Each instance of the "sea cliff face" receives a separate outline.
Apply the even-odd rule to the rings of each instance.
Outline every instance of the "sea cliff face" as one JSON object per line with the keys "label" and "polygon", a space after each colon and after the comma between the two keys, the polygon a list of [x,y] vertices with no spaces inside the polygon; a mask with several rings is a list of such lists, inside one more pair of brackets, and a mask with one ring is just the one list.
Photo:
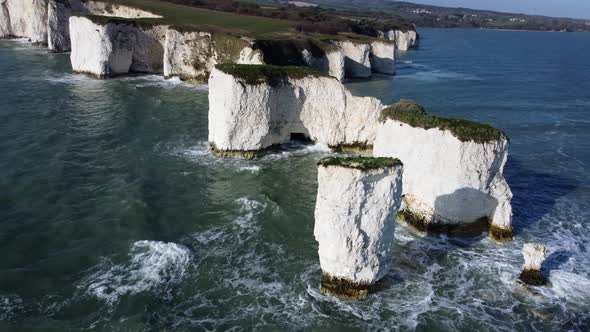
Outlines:
{"label": "sea cliff face", "polygon": [[397,50],[402,51],[406,51],[411,48],[417,46],[418,42],[418,35],[416,31],[412,30],[388,30],[379,33],[379,37],[383,39],[395,42]]}
{"label": "sea cliff face", "polygon": [[73,71],[95,75],[99,77],[106,77],[130,73],[161,73],[163,69],[164,46],[166,26],[152,25],[139,26],[132,21],[117,19],[97,19],[96,17],[72,16],[70,20],[70,29],[72,50],[71,57]]}
{"label": "sea cliff face", "polygon": [[383,111],[378,128],[373,152],[375,156],[385,157],[392,156],[400,158],[405,164],[404,183],[404,203],[402,214],[407,222],[424,231],[451,231],[458,226],[476,225],[482,222],[491,221],[492,230],[501,237],[511,237],[512,227],[511,191],[503,176],[503,170],[508,156],[508,138],[501,132],[491,127],[462,120],[439,118],[426,113],[420,106],[410,101],[403,101],[393,107]]}
{"label": "sea cliff face", "polygon": [[254,48],[261,52],[265,64],[283,66],[306,66],[322,72],[327,73],[341,81],[344,79],[344,57],[343,53],[337,46],[330,43],[312,39],[283,39],[267,40],[263,39],[254,41]]}
{"label": "sea cliff face", "polygon": [[166,37],[164,59],[164,75],[167,77],[176,76],[186,80],[193,80],[206,81],[210,73],[216,64],[223,62],[255,64],[262,64],[262,54],[258,51],[252,50],[250,41],[226,34],[218,32],[194,31],[180,31],[173,29],[169,29],[166,33]]}
{"label": "sea cliff face", "polygon": [[371,76],[371,65],[370,56],[371,46],[368,44],[349,41],[337,41],[336,43],[343,52],[345,63],[345,76],[349,78],[363,78]]}
{"label": "sea cliff face", "polygon": [[391,75],[395,74],[395,57],[396,53],[395,44],[391,42],[373,41],[371,44],[371,51],[370,58],[371,68],[372,72]]}
{"label": "sea cliff face", "polygon": [[355,97],[337,80],[332,77],[324,76],[320,73],[299,68],[270,66],[224,65],[212,71],[209,81],[209,141],[216,152],[222,155],[235,152],[239,155],[247,155],[289,141],[292,134],[300,134],[316,142],[335,147],[346,145],[369,145],[373,143],[378,115],[383,106],[377,99],[368,97]]}
{"label": "sea cliff face", "polygon": [[416,46],[417,44],[417,35],[416,31],[408,30],[410,31],[401,31],[397,30],[399,31],[395,31],[395,39],[396,45],[398,50],[402,51],[406,51],[411,48]]}
{"label": "sea cliff face", "polygon": [[47,23],[48,5],[47,0],[0,0],[0,38],[7,38],[15,37],[22,38],[28,38],[32,43],[47,44]]}

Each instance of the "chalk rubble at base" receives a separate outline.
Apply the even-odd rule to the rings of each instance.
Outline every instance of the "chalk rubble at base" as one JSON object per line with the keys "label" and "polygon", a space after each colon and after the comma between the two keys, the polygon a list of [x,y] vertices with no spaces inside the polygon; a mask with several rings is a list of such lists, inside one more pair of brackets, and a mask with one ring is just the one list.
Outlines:
{"label": "chalk rubble at base", "polygon": [[[508,138],[500,131],[492,127],[463,120],[441,118],[430,115],[419,105],[412,101],[402,100],[401,102],[383,111],[377,131],[373,152],[376,157],[396,157],[403,161],[406,169],[404,176],[404,202],[401,214],[407,222],[421,230],[429,232],[448,232],[459,231],[463,228],[474,228],[480,232],[486,229],[491,220],[490,235],[496,239],[512,239],[512,212],[511,203],[512,193],[503,175],[503,171],[508,155]],[[412,119],[432,119],[442,124],[440,128],[435,125],[425,129],[421,124],[412,123]],[[470,137],[468,133],[454,132],[447,123],[456,123],[460,121],[460,128],[471,128],[475,134]],[[411,114],[405,118],[399,114]],[[485,135],[477,136],[482,131]]]}
{"label": "chalk rubble at base", "polygon": [[523,271],[519,277],[520,280],[527,284],[532,285],[541,285],[545,284],[545,280],[541,272],[541,268],[545,258],[546,247],[542,244],[536,243],[525,243],[522,252],[525,262]]}
{"label": "chalk rubble at base", "polygon": [[[215,153],[219,155],[229,155],[233,153],[247,157],[251,152],[262,151],[276,145],[288,142],[293,134],[300,134],[315,142],[325,144],[334,148],[342,146],[369,146],[373,143],[378,116],[383,107],[380,101],[374,98],[353,96],[338,80],[304,68],[244,65],[221,65],[212,71],[209,81],[209,141]],[[259,76],[260,80],[250,81],[240,76],[239,71],[273,74]],[[290,76],[293,69],[298,73],[302,71],[303,75]]]}
{"label": "chalk rubble at base", "polygon": [[358,157],[346,158],[329,157],[318,162],[318,191],[316,204],[314,236],[319,244],[319,255],[322,272],[322,290],[340,297],[352,299],[365,297],[375,284],[386,275],[390,267],[395,226],[395,218],[401,204],[403,166],[399,160],[391,158]]}

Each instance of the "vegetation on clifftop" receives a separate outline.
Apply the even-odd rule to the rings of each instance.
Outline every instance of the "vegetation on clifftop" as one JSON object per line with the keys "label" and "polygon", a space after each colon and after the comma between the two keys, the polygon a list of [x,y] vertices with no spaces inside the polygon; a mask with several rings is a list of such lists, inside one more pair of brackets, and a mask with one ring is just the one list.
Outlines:
{"label": "vegetation on clifftop", "polygon": [[400,160],[395,158],[377,157],[362,157],[329,157],[321,159],[317,164],[324,167],[331,166],[336,166],[348,168],[352,168],[362,170],[368,170],[375,169],[388,168],[398,166],[403,166],[403,164]]}
{"label": "vegetation on clifftop", "polygon": [[474,141],[479,143],[498,140],[504,133],[500,130],[488,125],[462,119],[440,117],[429,113],[420,105],[412,100],[406,100],[402,99],[397,103],[384,109],[381,113],[379,121],[384,122],[388,119],[390,119],[406,123],[411,126],[425,129],[438,128],[442,130],[448,130],[461,141]]}
{"label": "vegetation on clifftop", "polygon": [[290,78],[295,79],[300,79],[311,76],[314,77],[332,77],[327,74],[305,67],[282,66],[266,65],[252,65],[227,63],[217,65],[216,68],[225,73],[233,76],[243,81],[248,84],[256,85],[257,84],[268,83],[274,86],[275,85]]}

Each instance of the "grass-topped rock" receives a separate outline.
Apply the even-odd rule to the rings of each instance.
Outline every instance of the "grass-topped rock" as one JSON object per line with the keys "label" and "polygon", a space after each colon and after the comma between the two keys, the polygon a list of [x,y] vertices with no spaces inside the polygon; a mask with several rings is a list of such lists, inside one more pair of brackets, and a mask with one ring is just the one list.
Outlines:
{"label": "grass-topped rock", "polygon": [[267,83],[274,85],[275,83],[289,79],[301,79],[307,77],[330,77],[329,75],[312,69],[303,67],[285,66],[263,65],[253,65],[228,63],[226,64],[221,64],[216,66],[217,69],[225,73],[241,80],[248,84],[254,85],[258,84]]}
{"label": "grass-topped rock", "polygon": [[320,166],[328,167],[329,166],[336,166],[348,168],[352,168],[362,170],[369,170],[376,169],[389,168],[399,166],[403,166],[403,164],[399,159],[382,157],[378,158],[372,157],[328,157],[320,160],[317,164]]}
{"label": "grass-topped rock", "polygon": [[417,127],[427,129],[436,128],[449,131],[462,142],[473,141],[480,143],[499,140],[505,134],[500,130],[489,125],[463,119],[440,117],[429,113],[420,105],[416,101],[403,99],[397,103],[386,108],[381,112],[380,121],[384,122],[389,119],[403,122],[413,127]]}

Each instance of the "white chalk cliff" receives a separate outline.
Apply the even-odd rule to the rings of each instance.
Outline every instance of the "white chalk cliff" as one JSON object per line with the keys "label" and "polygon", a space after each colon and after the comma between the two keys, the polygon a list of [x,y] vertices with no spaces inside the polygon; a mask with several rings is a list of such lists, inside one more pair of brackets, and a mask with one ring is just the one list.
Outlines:
{"label": "white chalk cliff", "polygon": [[418,36],[416,31],[412,30],[388,30],[379,32],[379,37],[386,40],[394,41],[398,50],[403,51],[407,51],[408,49],[416,46],[418,42]]}
{"label": "white chalk cliff", "polygon": [[74,71],[91,74],[100,77],[106,77],[133,72],[154,73],[162,72],[165,36],[166,26],[140,26],[131,21],[116,19],[108,19],[104,21],[97,21],[93,18],[82,16],[71,16],[70,21],[70,36],[72,48],[71,63]]}
{"label": "white chalk cliff", "polygon": [[[318,251],[322,272],[330,277],[323,277],[323,288],[329,292],[333,282],[345,285],[334,285],[336,289],[346,288],[346,284],[359,285],[372,285],[385,276],[390,267],[395,227],[395,218],[401,204],[403,165],[397,160],[386,158],[342,158],[333,157],[320,160],[318,171],[318,190],[316,202],[314,236],[319,245]],[[374,162],[369,168],[364,164]],[[354,296],[345,292],[348,297]]]}
{"label": "white chalk cliff", "polygon": [[345,77],[350,78],[363,78],[371,76],[371,64],[370,55],[371,47],[369,44],[344,40],[346,41],[335,41],[336,45],[338,45],[342,52],[344,57],[345,73]]}
{"label": "white chalk cliff", "polygon": [[322,56],[314,56],[310,50],[304,49],[302,52],[302,58],[306,65],[319,71],[326,73],[340,81],[344,80],[345,72],[345,58],[343,52],[339,49],[330,50],[326,51]]}
{"label": "white chalk cliff", "polygon": [[0,0],[0,38],[9,38],[13,37],[24,38],[28,38],[33,43],[38,43],[43,44],[47,43],[47,17],[48,11],[47,4],[47,0]]}
{"label": "white chalk cliff", "polygon": [[416,46],[417,44],[417,35],[416,31],[411,30],[405,31],[396,30],[395,33],[395,41],[397,49],[401,51],[406,51],[411,48]]}
{"label": "white chalk cliff", "polygon": [[395,74],[395,57],[396,51],[395,44],[391,42],[375,41],[371,41],[371,52],[370,56],[371,70],[376,73],[386,74],[391,75]]}
{"label": "white chalk cliff", "polygon": [[[413,113],[407,118],[413,119],[422,117],[436,122],[443,118],[432,118],[422,107],[411,101],[403,101],[398,104],[384,110],[375,140],[373,152],[375,156],[383,157],[394,156],[403,161],[406,170],[404,176],[404,200],[403,213],[408,221],[421,229],[428,230],[444,229],[444,227],[478,223],[485,219],[491,220],[491,225],[498,237],[512,237],[512,224],[511,191],[503,175],[503,170],[508,154],[508,138],[502,133],[489,126],[482,129],[478,123],[466,122],[466,126],[475,126],[491,134],[484,138],[463,137],[449,129],[439,128],[434,124],[427,130],[419,124],[411,125],[395,114]],[[448,122],[443,121],[444,125],[449,126]]]}
{"label": "white chalk cliff", "polygon": [[[226,65],[213,70],[209,79],[209,141],[216,151],[260,151],[277,144],[288,142],[292,134],[301,134],[316,142],[332,146],[372,144],[379,113],[383,107],[378,99],[367,97],[355,97],[337,80],[331,77],[319,76],[314,72],[301,68],[304,74],[298,73],[293,77],[289,71],[283,73],[284,67],[244,65]],[[239,74],[233,75],[233,71],[253,73],[254,79],[242,78]]]}
{"label": "white chalk cliff", "polygon": [[[96,1],[86,1],[84,0],[82,1],[85,12],[94,15],[116,17],[133,19],[134,18],[161,18],[161,16],[151,13],[151,12],[136,8],[110,2]],[[81,0],[74,0],[79,1]]]}
{"label": "white chalk cliff", "polygon": [[164,60],[164,75],[167,77],[175,76],[185,79],[206,80],[216,64],[224,62],[254,64],[262,64],[262,54],[258,51],[252,49],[250,41],[221,33],[201,31],[178,31],[174,29],[169,29],[166,33],[166,38]]}

